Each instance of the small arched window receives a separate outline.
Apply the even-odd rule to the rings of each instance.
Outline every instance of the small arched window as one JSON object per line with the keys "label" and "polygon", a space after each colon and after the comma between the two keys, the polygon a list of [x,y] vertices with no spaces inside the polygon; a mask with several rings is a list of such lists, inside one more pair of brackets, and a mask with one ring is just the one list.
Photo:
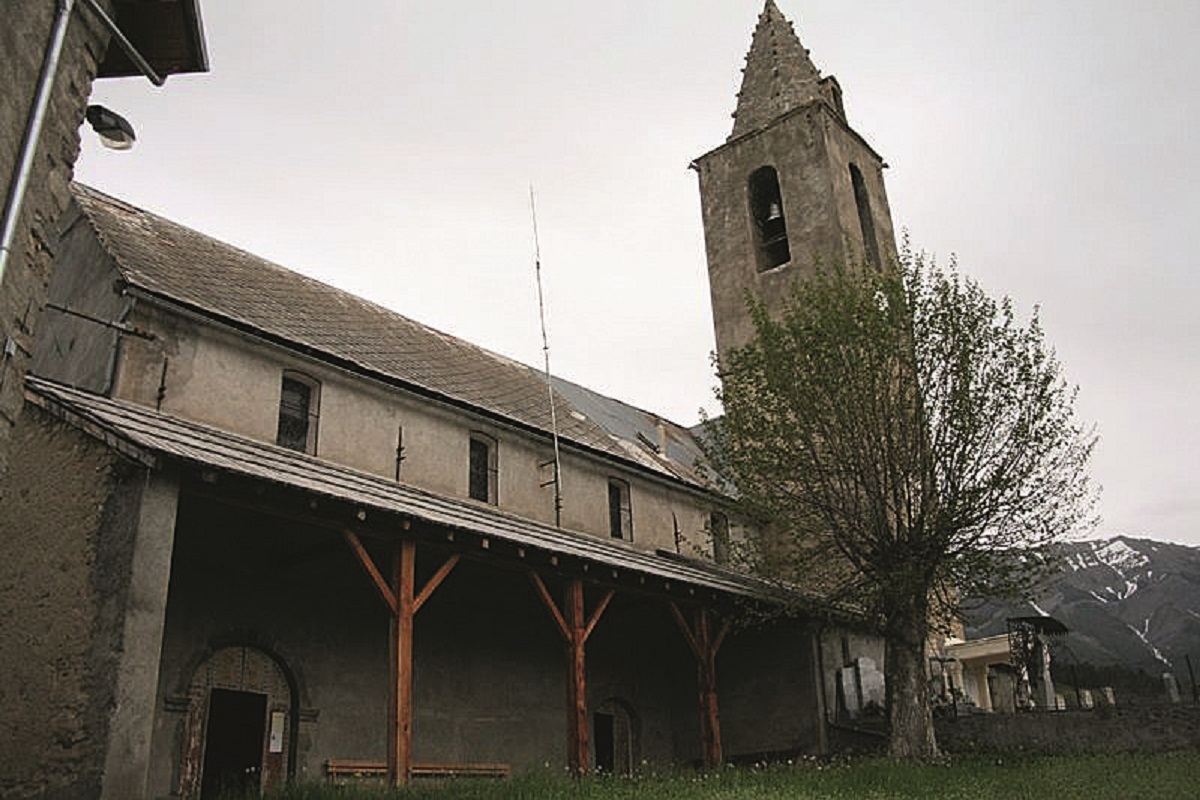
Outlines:
{"label": "small arched window", "polygon": [[632,518],[630,500],[630,487],[626,481],[611,477],[608,481],[608,495],[610,534],[612,538],[632,541]]}
{"label": "small arched window", "polygon": [[879,249],[872,216],[869,198],[862,173],[855,164],[851,163],[849,168],[861,231],[865,256],[869,263],[877,268],[881,265]]}
{"label": "small arched window", "polygon": [[758,237],[759,268],[762,272],[789,262],[790,256],[783,202],[776,170],[769,166],[763,166],[753,172],[749,179],[749,193],[750,209]]}
{"label": "small arched window", "polygon": [[469,437],[468,496],[472,499],[491,504],[497,504],[498,451],[496,439],[479,432],[472,432]]}
{"label": "small arched window", "polygon": [[316,453],[320,398],[320,382],[300,372],[286,370],[282,377],[276,443],[283,447],[312,455]]}
{"label": "small arched window", "polygon": [[728,518],[725,514],[719,511],[711,511],[709,521],[709,532],[712,540],[713,552],[713,560],[716,564],[725,565],[729,563],[731,554],[730,530]]}

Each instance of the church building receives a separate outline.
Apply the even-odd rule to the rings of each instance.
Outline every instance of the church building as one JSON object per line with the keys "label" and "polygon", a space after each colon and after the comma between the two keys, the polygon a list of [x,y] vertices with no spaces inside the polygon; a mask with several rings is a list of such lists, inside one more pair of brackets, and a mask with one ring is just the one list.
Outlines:
{"label": "church building", "polygon": [[[614,773],[830,752],[852,735],[854,717],[883,699],[881,645],[851,610],[831,607],[802,586],[781,588],[728,564],[729,544],[747,532],[722,513],[722,495],[698,470],[697,431],[488,351],[88,187],[78,186],[57,231],[56,262],[0,504],[0,793],[7,797],[207,798],[224,788],[269,788],[291,780],[411,780],[450,775],[502,776],[545,766]],[[880,263],[896,252],[879,156],[847,123],[836,79],[821,76],[773,0],[768,0],[753,35],[731,136],[697,160],[718,350],[744,344],[751,332],[742,299],[747,288],[770,301],[818,262],[846,257]],[[787,616],[745,613],[785,605]]]}

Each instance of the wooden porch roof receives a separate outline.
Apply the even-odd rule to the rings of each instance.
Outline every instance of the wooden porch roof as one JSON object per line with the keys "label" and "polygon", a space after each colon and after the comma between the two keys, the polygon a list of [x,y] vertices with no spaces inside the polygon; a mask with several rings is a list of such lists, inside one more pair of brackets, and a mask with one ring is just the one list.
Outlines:
{"label": "wooden porch roof", "polygon": [[468,500],[444,496],[215,428],[164,414],[144,406],[100,396],[31,376],[27,381],[26,400],[148,467],[157,468],[170,459],[266,482],[464,532],[601,566],[733,596],[766,598],[779,592],[773,584],[698,560],[636,550],[591,534],[561,529]]}

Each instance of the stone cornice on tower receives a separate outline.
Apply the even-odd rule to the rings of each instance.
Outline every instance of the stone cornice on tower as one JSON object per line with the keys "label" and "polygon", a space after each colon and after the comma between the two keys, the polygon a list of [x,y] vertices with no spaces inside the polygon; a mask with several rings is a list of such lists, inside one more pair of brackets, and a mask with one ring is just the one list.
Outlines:
{"label": "stone cornice on tower", "polygon": [[767,0],[759,18],[747,56],[730,139],[736,138],[761,127],[787,113],[825,96],[820,73],[796,34],[792,25],[779,10],[773,0]]}

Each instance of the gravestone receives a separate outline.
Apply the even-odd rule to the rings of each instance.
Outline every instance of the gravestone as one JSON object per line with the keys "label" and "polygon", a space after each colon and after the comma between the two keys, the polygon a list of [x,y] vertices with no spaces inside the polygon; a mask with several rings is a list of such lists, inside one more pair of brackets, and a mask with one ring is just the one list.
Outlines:
{"label": "gravestone", "polygon": [[993,710],[999,713],[1015,713],[1016,706],[1015,701],[1016,682],[1013,672],[1009,669],[989,669],[988,681]]}
{"label": "gravestone", "polygon": [[857,717],[861,709],[860,697],[855,667],[842,667],[837,672],[837,677],[839,684],[840,692],[845,710],[851,719]]}
{"label": "gravestone", "polygon": [[864,707],[873,703],[880,708],[884,707],[886,703],[885,679],[883,673],[877,668],[874,660],[868,657],[859,657],[856,661],[855,667],[861,691],[862,700]]}
{"label": "gravestone", "polygon": [[1163,672],[1162,678],[1169,702],[1173,704],[1180,704],[1181,700],[1180,689],[1175,675],[1170,672]]}

